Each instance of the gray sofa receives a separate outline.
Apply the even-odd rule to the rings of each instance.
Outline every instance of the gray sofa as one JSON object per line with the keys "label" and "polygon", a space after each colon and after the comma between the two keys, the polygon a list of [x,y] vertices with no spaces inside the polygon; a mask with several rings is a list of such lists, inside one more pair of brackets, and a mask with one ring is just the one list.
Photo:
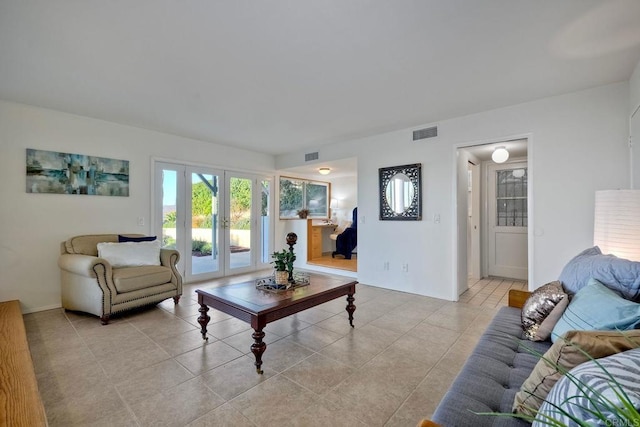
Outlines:
{"label": "gray sofa", "polygon": [[[527,426],[531,424],[511,416],[475,415],[479,412],[490,412],[511,413],[515,395],[533,370],[540,357],[535,354],[544,354],[552,345],[551,341],[536,342],[526,339],[521,324],[521,309],[530,293],[517,290],[509,290],[509,306],[501,308],[483,334],[474,350],[435,411],[432,420],[422,420],[421,427],[437,425],[454,427],[465,426]],[[570,260],[561,272],[559,279],[565,292],[572,296],[595,279],[625,299],[640,303],[640,263],[602,253],[598,247],[594,246],[583,251]]]}
{"label": "gray sofa", "polygon": [[[62,307],[69,310],[86,312],[99,316],[103,324],[107,324],[112,314],[134,308],[157,303],[172,297],[177,305],[182,292],[182,278],[176,267],[179,257],[178,251],[169,249],[160,249],[160,265],[150,265],[115,268],[105,259],[98,257],[97,244],[101,242],[119,242],[118,234],[77,235],[61,243],[61,252],[58,262],[61,272],[61,291]],[[137,237],[142,235],[126,235],[130,237]]]}
{"label": "gray sofa", "polygon": [[[477,345],[460,372],[434,412],[432,421],[442,426],[452,427],[475,426],[530,426],[528,422],[512,417],[477,415],[473,413],[492,412],[510,413],[516,394],[535,366],[540,358],[525,349],[531,349],[542,354],[553,344],[549,341],[535,342],[525,339],[521,323],[521,309],[516,307],[503,307],[496,315],[479,340]],[[520,305],[516,302],[510,302],[511,305]]]}

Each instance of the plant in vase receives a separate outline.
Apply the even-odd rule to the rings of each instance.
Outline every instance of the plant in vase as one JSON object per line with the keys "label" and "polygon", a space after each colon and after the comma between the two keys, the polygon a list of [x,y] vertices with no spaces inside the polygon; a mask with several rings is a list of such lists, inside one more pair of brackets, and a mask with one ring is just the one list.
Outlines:
{"label": "plant in vase", "polygon": [[297,210],[298,217],[302,219],[306,219],[308,216],[310,212],[309,209],[304,208],[306,209],[302,209],[298,211]]}
{"label": "plant in vase", "polygon": [[294,252],[283,249],[282,251],[278,252],[274,252],[271,257],[275,260],[271,263],[274,264],[275,272],[275,278],[276,284],[288,284],[290,276],[292,277],[293,268],[293,264],[296,259]]}

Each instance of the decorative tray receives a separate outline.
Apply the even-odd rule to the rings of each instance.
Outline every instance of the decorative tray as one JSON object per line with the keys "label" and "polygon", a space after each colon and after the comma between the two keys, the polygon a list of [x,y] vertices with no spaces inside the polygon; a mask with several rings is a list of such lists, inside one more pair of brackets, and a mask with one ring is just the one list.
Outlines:
{"label": "decorative tray", "polygon": [[270,292],[279,293],[284,292],[308,285],[310,284],[309,274],[303,273],[294,272],[293,277],[295,282],[286,284],[276,284],[274,276],[267,277],[256,280],[256,288]]}

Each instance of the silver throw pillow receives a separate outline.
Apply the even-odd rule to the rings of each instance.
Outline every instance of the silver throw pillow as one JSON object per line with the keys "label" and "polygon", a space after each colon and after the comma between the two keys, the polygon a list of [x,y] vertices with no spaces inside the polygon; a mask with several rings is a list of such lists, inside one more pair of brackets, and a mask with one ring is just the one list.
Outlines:
{"label": "silver throw pillow", "polygon": [[[557,281],[553,281],[542,286],[535,290],[526,301],[522,309],[521,315],[522,325],[525,335],[529,340],[536,341],[544,340],[548,338],[547,334],[542,335],[538,334],[540,326],[559,303],[568,296],[563,290],[561,282]],[[562,305],[566,307],[567,300]],[[557,321],[558,316],[555,316]]]}

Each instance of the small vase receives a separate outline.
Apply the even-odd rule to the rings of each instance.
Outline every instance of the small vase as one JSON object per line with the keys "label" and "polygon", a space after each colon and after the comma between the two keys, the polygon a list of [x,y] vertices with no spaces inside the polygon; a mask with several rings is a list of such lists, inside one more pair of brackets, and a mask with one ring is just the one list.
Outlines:
{"label": "small vase", "polygon": [[281,285],[287,285],[288,283],[288,272],[286,271],[275,271],[275,283]]}

